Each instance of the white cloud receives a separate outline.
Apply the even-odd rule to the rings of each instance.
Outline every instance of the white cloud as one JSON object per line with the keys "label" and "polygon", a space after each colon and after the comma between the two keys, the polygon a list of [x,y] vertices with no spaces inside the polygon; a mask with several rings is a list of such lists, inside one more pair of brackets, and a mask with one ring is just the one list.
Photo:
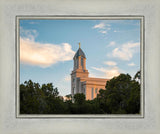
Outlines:
{"label": "white cloud", "polygon": [[100,31],[99,32],[103,34],[107,34],[108,31],[111,30],[110,26],[112,25],[105,23],[102,22],[92,27],[94,29],[99,29]]}
{"label": "white cloud", "polygon": [[99,68],[95,67],[92,67],[92,69],[94,69],[98,71],[105,72],[105,69],[103,67]]}
{"label": "white cloud", "polygon": [[25,37],[20,37],[20,59],[21,63],[26,64],[39,66],[44,68],[47,67],[48,67],[58,62],[60,62],[72,60],[73,57],[75,53],[72,49],[70,44],[66,43],[59,44],[55,44],[39,43],[34,41],[35,35],[32,34],[37,32],[36,31],[30,30],[26,30],[22,29],[22,33],[24,36]]}
{"label": "white cloud", "polygon": [[72,60],[73,57],[75,53],[72,49],[70,44],[66,43],[63,43],[59,45],[51,44],[44,44],[38,43],[34,41],[21,38],[20,39],[20,58],[21,62],[26,64],[35,65],[42,67],[48,67],[58,62]]}
{"label": "white cloud", "polygon": [[30,24],[40,24],[37,22],[32,21],[30,22],[28,23]]}
{"label": "white cloud", "polygon": [[101,77],[111,79],[112,78],[119,75],[120,73],[118,67],[114,67],[109,69],[101,67],[102,68],[93,67],[91,68],[97,71],[99,71],[105,74],[100,76]]}
{"label": "white cloud", "polygon": [[71,77],[72,76],[68,75],[63,79],[66,81],[71,81]]}
{"label": "white cloud", "polygon": [[136,43],[128,43],[124,44],[120,47],[118,47],[113,50],[111,55],[114,57],[118,58],[122,60],[128,60],[128,61],[132,58],[134,53],[139,52],[140,48],[140,43],[138,42]]}
{"label": "white cloud", "polygon": [[112,25],[109,24],[105,24],[109,27]]}
{"label": "white cloud", "polygon": [[88,72],[90,72],[89,76],[92,77],[96,77],[96,75],[90,71]]}
{"label": "white cloud", "polygon": [[28,29],[30,30],[26,29],[23,29],[23,27],[20,27],[20,34],[21,38],[24,38],[28,40],[32,40],[32,41],[38,36],[38,32],[37,31],[33,29]]}
{"label": "white cloud", "polygon": [[117,43],[113,41],[112,41],[106,46],[111,47],[109,46],[113,46]]}
{"label": "white cloud", "polygon": [[115,30],[112,32],[121,32],[116,30]]}
{"label": "white cloud", "polygon": [[110,66],[114,66],[118,64],[117,63],[113,61],[107,61],[103,63]]}
{"label": "white cloud", "polygon": [[108,32],[106,31],[98,31],[101,33],[106,34]]}
{"label": "white cloud", "polygon": [[128,64],[128,66],[134,66],[136,65],[132,62],[133,63]]}
{"label": "white cloud", "polygon": [[101,29],[105,29],[105,24],[103,23],[101,23],[96,25],[92,28],[97,29],[95,28]]}

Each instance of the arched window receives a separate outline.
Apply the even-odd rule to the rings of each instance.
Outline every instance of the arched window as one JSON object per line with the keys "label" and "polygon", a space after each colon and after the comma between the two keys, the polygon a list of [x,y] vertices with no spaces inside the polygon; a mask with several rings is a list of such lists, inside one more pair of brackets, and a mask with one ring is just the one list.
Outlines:
{"label": "arched window", "polygon": [[75,61],[75,66],[77,69],[77,58]]}
{"label": "arched window", "polygon": [[74,60],[74,67],[76,67],[76,60]]}
{"label": "arched window", "polygon": [[83,68],[83,58],[81,56],[81,65]]}

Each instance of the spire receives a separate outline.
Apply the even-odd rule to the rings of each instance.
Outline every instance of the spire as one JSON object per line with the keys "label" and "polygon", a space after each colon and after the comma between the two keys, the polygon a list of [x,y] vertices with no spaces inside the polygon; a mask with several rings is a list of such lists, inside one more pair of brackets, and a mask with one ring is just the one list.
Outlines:
{"label": "spire", "polygon": [[84,57],[85,59],[86,57],[84,53],[80,47],[81,47],[80,41],[79,43],[79,48],[74,57],[75,58],[79,57],[80,56]]}
{"label": "spire", "polygon": [[79,43],[79,49],[81,46],[80,41]]}

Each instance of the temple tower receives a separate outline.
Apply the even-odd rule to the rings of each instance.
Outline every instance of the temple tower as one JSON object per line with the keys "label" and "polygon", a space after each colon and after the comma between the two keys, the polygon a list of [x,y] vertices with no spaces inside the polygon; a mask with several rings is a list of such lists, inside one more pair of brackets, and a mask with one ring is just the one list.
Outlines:
{"label": "temple tower", "polygon": [[74,63],[73,70],[71,74],[71,91],[72,97],[77,93],[84,93],[86,98],[86,100],[92,100],[97,97],[97,93],[98,94],[100,89],[105,89],[106,82],[110,79],[106,79],[98,78],[89,77],[89,73],[87,69],[86,68],[86,57],[80,46],[80,42],[79,44],[79,48],[73,58]]}
{"label": "temple tower", "polygon": [[71,74],[71,90],[72,96],[77,93],[84,93],[84,89],[82,87],[80,80],[80,78],[88,78],[88,70],[86,70],[86,57],[80,46],[80,42],[79,44],[79,48],[73,58],[74,62],[74,65],[73,70]]}

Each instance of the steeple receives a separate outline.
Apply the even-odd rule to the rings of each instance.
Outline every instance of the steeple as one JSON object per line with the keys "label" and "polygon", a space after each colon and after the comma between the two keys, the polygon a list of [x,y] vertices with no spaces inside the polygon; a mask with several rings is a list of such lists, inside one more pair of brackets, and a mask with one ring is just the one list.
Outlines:
{"label": "steeple", "polygon": [[81,48],[81,44],[79,42],[79,47],[75,55],[74,56],[73,61],[74,59],[74,65],[73,70],[71,74],[71,90],[72,96],[77,93],[81,93],[83,92],[84,94],[84,88],[81,87],[80,80],[82,78],[88,78],[89,73],[87,69],[86,68],[86,58],[85,54],[82,50]]}
{"label": "steeple", "polygon": [[82,50],[80,46],[82,45],[79,43],[79,48],[74,56],[73,61],[74,59],[74,70],[78,69],[82,69],[83,71],[86,70],[86,58],[85,54]]}
{"label": "steeple", "polygon": [[[85,54],[82,50],[80,44],[79,42],[79,47],[75,55],[74,56],[73,61],[74,59],[74,67],[72,72],[71,73],[71,91],[72,97],[73,99],[74,97],[74,95],[78,93],[81,93],[85,94],[86,98],[86,100],[91,100],[95,98],[99,92],[100,89],[105,89],[105,87],[107,79],[93,78],[91,78],[90,79],[88,70],[86,68],[86,58]],[[73,103],[74,101],[72,98]]]}
{"label": "steeple", "polygon": [[81,44],[79,42],[79,48],[75,55],[73,59],[78,58],[80,56],[84,58],[86,58],[85,54],[84,53],[81,48]]}

